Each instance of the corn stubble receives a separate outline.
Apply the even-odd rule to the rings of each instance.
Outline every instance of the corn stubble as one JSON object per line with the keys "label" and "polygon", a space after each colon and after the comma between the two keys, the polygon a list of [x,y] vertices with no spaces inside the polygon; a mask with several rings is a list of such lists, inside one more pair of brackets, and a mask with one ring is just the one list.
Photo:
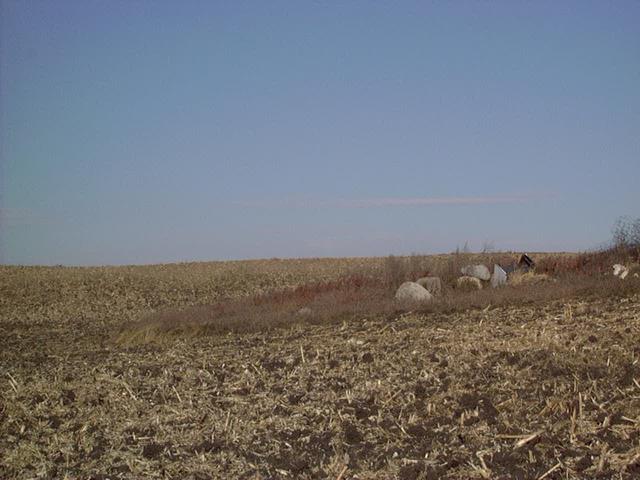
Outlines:
{"label": "corn stubble", "polygon": [[[0,478],[243,478],[420,479],[639,478],[640,469],[640,286],[637,279],[621,282],[608,277],[554,273],[559,281],[462,294],[448,289],[436,303],[420,310],[404,311],[393,305],[390,280],[421,273],[440,274],[448,285],[460,259],[453,255],[409,260],[388,274],[389,259],[280,260],[80,269],[0,267],[0,291]],[[307,305],[313,313],[301,317],[295,313]]]}

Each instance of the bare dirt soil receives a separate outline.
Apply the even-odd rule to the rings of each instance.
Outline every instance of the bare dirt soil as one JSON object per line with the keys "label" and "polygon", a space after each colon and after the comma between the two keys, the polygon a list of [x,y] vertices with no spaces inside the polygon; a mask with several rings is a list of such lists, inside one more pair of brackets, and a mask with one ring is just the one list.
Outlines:
{"label": "bare dirt soil", "polygon": [[[227,279],[225,294],[254,289],[256,285],[282,287],[308,281],[308,265],[279,267],[276,260],[262,265],[213,267],[193,265],[119,269],[0,269],[0,478],[92,478],[397,479],[525,479],[640,478],[640,289],[604,295],[451,312],[375,314],[331,325],[301,325],[261,332],[231,333],[128,346],[115,343],[117,329],[154,308],[212,302],[222,279]],[[346,262],[316,268],[326,276],[352,268]]]}

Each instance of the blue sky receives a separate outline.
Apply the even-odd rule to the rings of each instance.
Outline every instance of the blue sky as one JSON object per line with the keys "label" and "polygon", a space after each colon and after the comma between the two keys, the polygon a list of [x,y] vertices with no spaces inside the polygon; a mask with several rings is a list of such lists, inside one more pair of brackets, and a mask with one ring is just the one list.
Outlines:
{"label": "blue sky", "polygon": [[22,1],[0,0],[0,262],[14,264],[118,264],[272,257],[349,256],[447,252],[467,242],[476,250],[489,241],[499,250],[577,250],[595,247],[610,238],[611,225],[619,215],[640,217],[640,2],[184,2]]}

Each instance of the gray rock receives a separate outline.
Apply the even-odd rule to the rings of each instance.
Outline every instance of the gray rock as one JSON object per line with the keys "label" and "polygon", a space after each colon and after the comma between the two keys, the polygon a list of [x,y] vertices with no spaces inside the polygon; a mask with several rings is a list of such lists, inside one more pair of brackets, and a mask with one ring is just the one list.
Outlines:
{"label": "gray rock", "polygon": [[430,302],[433,298],[432,294],[422,286],[414,282],[405,282],[400,286],[396,292],[395,297],[396,300],[404,304],[413,304],[426,303]]}
{"label": "gray rock", "polygon": [[467,265],[461,269],[461,273],[465,276],[474,277],[481,280],[486,281],[491,280],[491,274],[488,268],[485,265],[480,264],[476,265]]}
{"label": "gray rock", "polygon": [[430,293],[435,296],[441,295],[442,291],[442,283],[440,277],[423,277],[414,282],[425,288]]}
{"label": "gray rock", "polygon": [[482,282],[478,278],[470,276],[462,276],[457,279],[456,284],[458,289],[467,291],[480,290],[483,288]]}
{"label": "gray rock", "polygon": [[311,308],[307,307],[303,307],[296,312],[296,316],[301,317],[307,317],[311,316],[313,312],[312,312]]}
{"label": "gray rock", "polygon": [[507,274],[503,268],[499,265],[495,264],[494,269],[490,282],[492,287],[495,288],[507,284]]}

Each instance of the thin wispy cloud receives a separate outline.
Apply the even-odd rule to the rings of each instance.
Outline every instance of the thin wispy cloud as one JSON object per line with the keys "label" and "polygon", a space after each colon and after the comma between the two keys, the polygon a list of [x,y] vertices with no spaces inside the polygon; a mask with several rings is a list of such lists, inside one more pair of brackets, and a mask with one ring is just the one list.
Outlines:
{"label": "thin wispy cloud", "polygon": [[430,197],[379,197],[356,199],[317,200],[301,199],[286,199],[266,201],[251,201],[233,202],[236,206],[252,208],[344,208],[370,208],[393,207],[432,206],[461,206],[523,203],[538,199],[551,197],[551,194],[523,194],[518,195],[476,196],[452,196]]}
{"label": "thin wispy cloud", "polygon": [[407,198],[399,197],[374,198],[355,200],[348,200],[335,202],[337,206],[343,207],[358,208],[388,207],[399,206],[425,206],[448,205],[483,205],[492,204],[519,203],[531,200],[532,196],[478,196],[474,197],[409,197]]}

